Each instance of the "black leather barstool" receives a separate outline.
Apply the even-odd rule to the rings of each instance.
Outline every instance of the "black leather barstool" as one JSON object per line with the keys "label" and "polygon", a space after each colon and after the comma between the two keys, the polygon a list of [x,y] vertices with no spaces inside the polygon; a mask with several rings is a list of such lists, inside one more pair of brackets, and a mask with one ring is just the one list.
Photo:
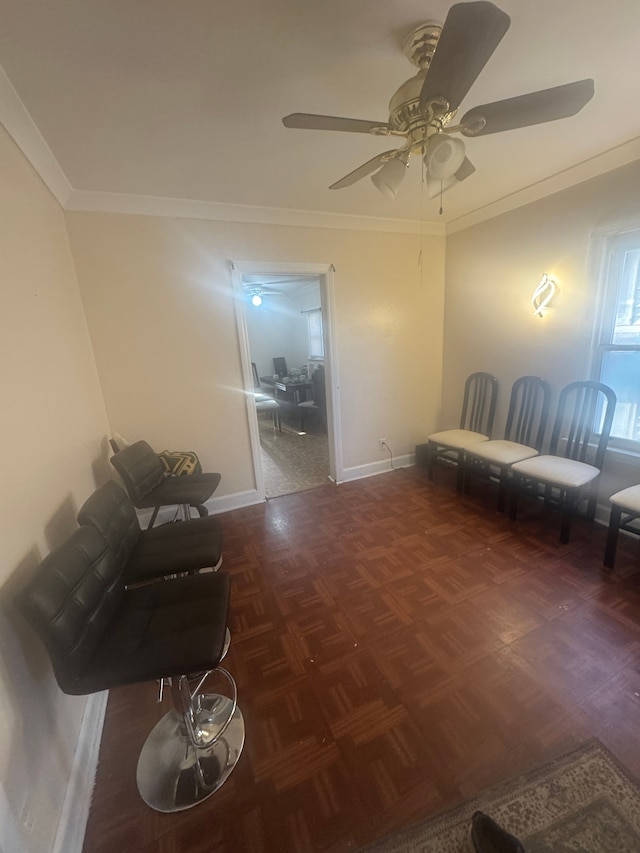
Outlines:
{"label": "black leather barstool", "polygon": [[202,518],[208,514],[205,503],[212,495],[218,486],[221,479],[221,473],[203,473],[177,477],[166,475],[165,469],[159,457],[147,442],[140,440],[114,454],[111,461],[122,479],[129,496],[136,508],[154,508],[149,527],[153,527],[159,508],[166,506],[181,506],[186,521],[190,516],[190,508],[195,508]]}
{"label": "black leather barstool", "polygon": [[[79,525],[92,525],[102,534],[122,572],[123,583],[128,587],[200,572],[204,569],[218,570],[222,564],[222,535],[220,521],[214,517],[191,519],[185,522],[165,524],[148,529],[141,529],[134,506],[122,488],[114,481],[108,481],[96,490],[81,507],[77,517]],[[231,637],[227,628],[225,638],[224,658],[230,645]]]}
{"label": "black leather barstool", "polygon": [[[152,730],[140,754],[137,770],[137,785],[144,802],[161,813],[185,810],[203,801],[223,784],[235,767],[244,745],[244,721],[236,700],[236,687],[232,676],[219,665],[223,654],[229,603],[229,577],[223,572],[200,574],[128,589],[123,584],[122,569],[103,535],[91,524],[79,528],[67,541],[48,556],[17,598],[17,605],[47,648],[58,684],[65,693],[83,695],[137,682],[171,678],[174,706]],[[205,677],[215,670],[230,684],[230,695],[200,693]],[[189,687],[189,674],[201,673],[195,689]]]}
{"label": "black leather barstool", "polygon": [[123,579],[126,585],[151,581],[177,574],[193,573],[205,568],[218,569],[222,563],[222,533],[220,521],[215,517],[206,517],[162,525],[148,529],[141,529],[134,506],[120,485],[114,481],[108,481],[100,487],[85,501],[78,514],[79,525],[91,525],[97,528],[113,551],[117,561],[122,563]]}

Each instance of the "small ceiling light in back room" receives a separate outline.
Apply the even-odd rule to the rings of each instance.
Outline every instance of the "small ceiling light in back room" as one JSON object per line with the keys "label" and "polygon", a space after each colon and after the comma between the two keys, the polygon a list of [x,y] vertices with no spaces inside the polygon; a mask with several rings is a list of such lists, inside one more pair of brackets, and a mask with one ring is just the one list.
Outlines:
{"label": "small ceiling light in back room", "polygon": [[252,296],[251,299],[252,304],[256,307],[260,307],[263,303],[263,301],[262,297],[259,292],[255,291]]}

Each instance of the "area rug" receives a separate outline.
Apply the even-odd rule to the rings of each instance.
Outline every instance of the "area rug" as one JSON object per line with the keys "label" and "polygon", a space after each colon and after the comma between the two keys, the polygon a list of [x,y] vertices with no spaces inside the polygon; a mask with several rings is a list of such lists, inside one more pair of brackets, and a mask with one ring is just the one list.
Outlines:
{"label": "area rug", "polygon": [[640,788],[618,761],[597,739],[587,742],[574,751],[544,766],[489,790],[479,797],[455,810],[415,826],[394,837],[367,848],[367,853],[459,853],[470,850],[467,833],[471,815],[477,808],[488,814],[510,832],[522,840],[526,853],[640,853]]}

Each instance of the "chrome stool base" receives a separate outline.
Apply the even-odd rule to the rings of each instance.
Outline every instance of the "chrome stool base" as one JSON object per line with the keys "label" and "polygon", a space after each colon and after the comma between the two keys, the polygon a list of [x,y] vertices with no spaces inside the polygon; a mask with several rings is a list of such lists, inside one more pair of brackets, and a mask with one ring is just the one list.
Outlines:
{"label": "chrome stool base", "polygon": [[196,726],[204,742],[215,741],[209,746],[195,747],[188,735],[183,716],[173,708],[159,721],[149,735],[142,749],[137,765],[137,784],[141,797],[153,809],[166,813],[181,811],[195,806],[213,794],[226,780],[235,767],[242,751],[245,735],[244,719],[238,706],[232,713],[234,702],[230,698],[217,694],[203,694],[194,699],[194,711]]}

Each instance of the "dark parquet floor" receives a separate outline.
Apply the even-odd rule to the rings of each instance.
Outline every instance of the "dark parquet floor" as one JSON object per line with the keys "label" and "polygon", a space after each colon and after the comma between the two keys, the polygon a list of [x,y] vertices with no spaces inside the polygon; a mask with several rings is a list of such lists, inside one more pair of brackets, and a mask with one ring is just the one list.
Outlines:
{"label": "dark parquet floor", "polygon": [[337,487],[328,486],[224,514],[224,567],[232,576],[231,648],[225,664],[236,678],[248,735],[237,769],[218,792],[194,809],[173,815],[156,814],[140,800],[135,783],[136,760],[147,733],[169,707],[169,695],[158,705],[154,684],[115,689],[110,694],[91,813],[85,841],[85,853],[216,853],[223,851],[322,851],[326,853],[354,850],[422,818],[449,809],[494,784],[532,768],[596,735],[638,776],[640,768],[640,543],[624,539],[612,577],[602,571],[605,528],[577,520],[569,545],[558,544],[559,516],[535,504],[523,502],[517,524],[496,512],[492,488],[475,487],[470,497],[456,494],[451,471],[439,470],[433,484],[419,470],[405,469]]}

